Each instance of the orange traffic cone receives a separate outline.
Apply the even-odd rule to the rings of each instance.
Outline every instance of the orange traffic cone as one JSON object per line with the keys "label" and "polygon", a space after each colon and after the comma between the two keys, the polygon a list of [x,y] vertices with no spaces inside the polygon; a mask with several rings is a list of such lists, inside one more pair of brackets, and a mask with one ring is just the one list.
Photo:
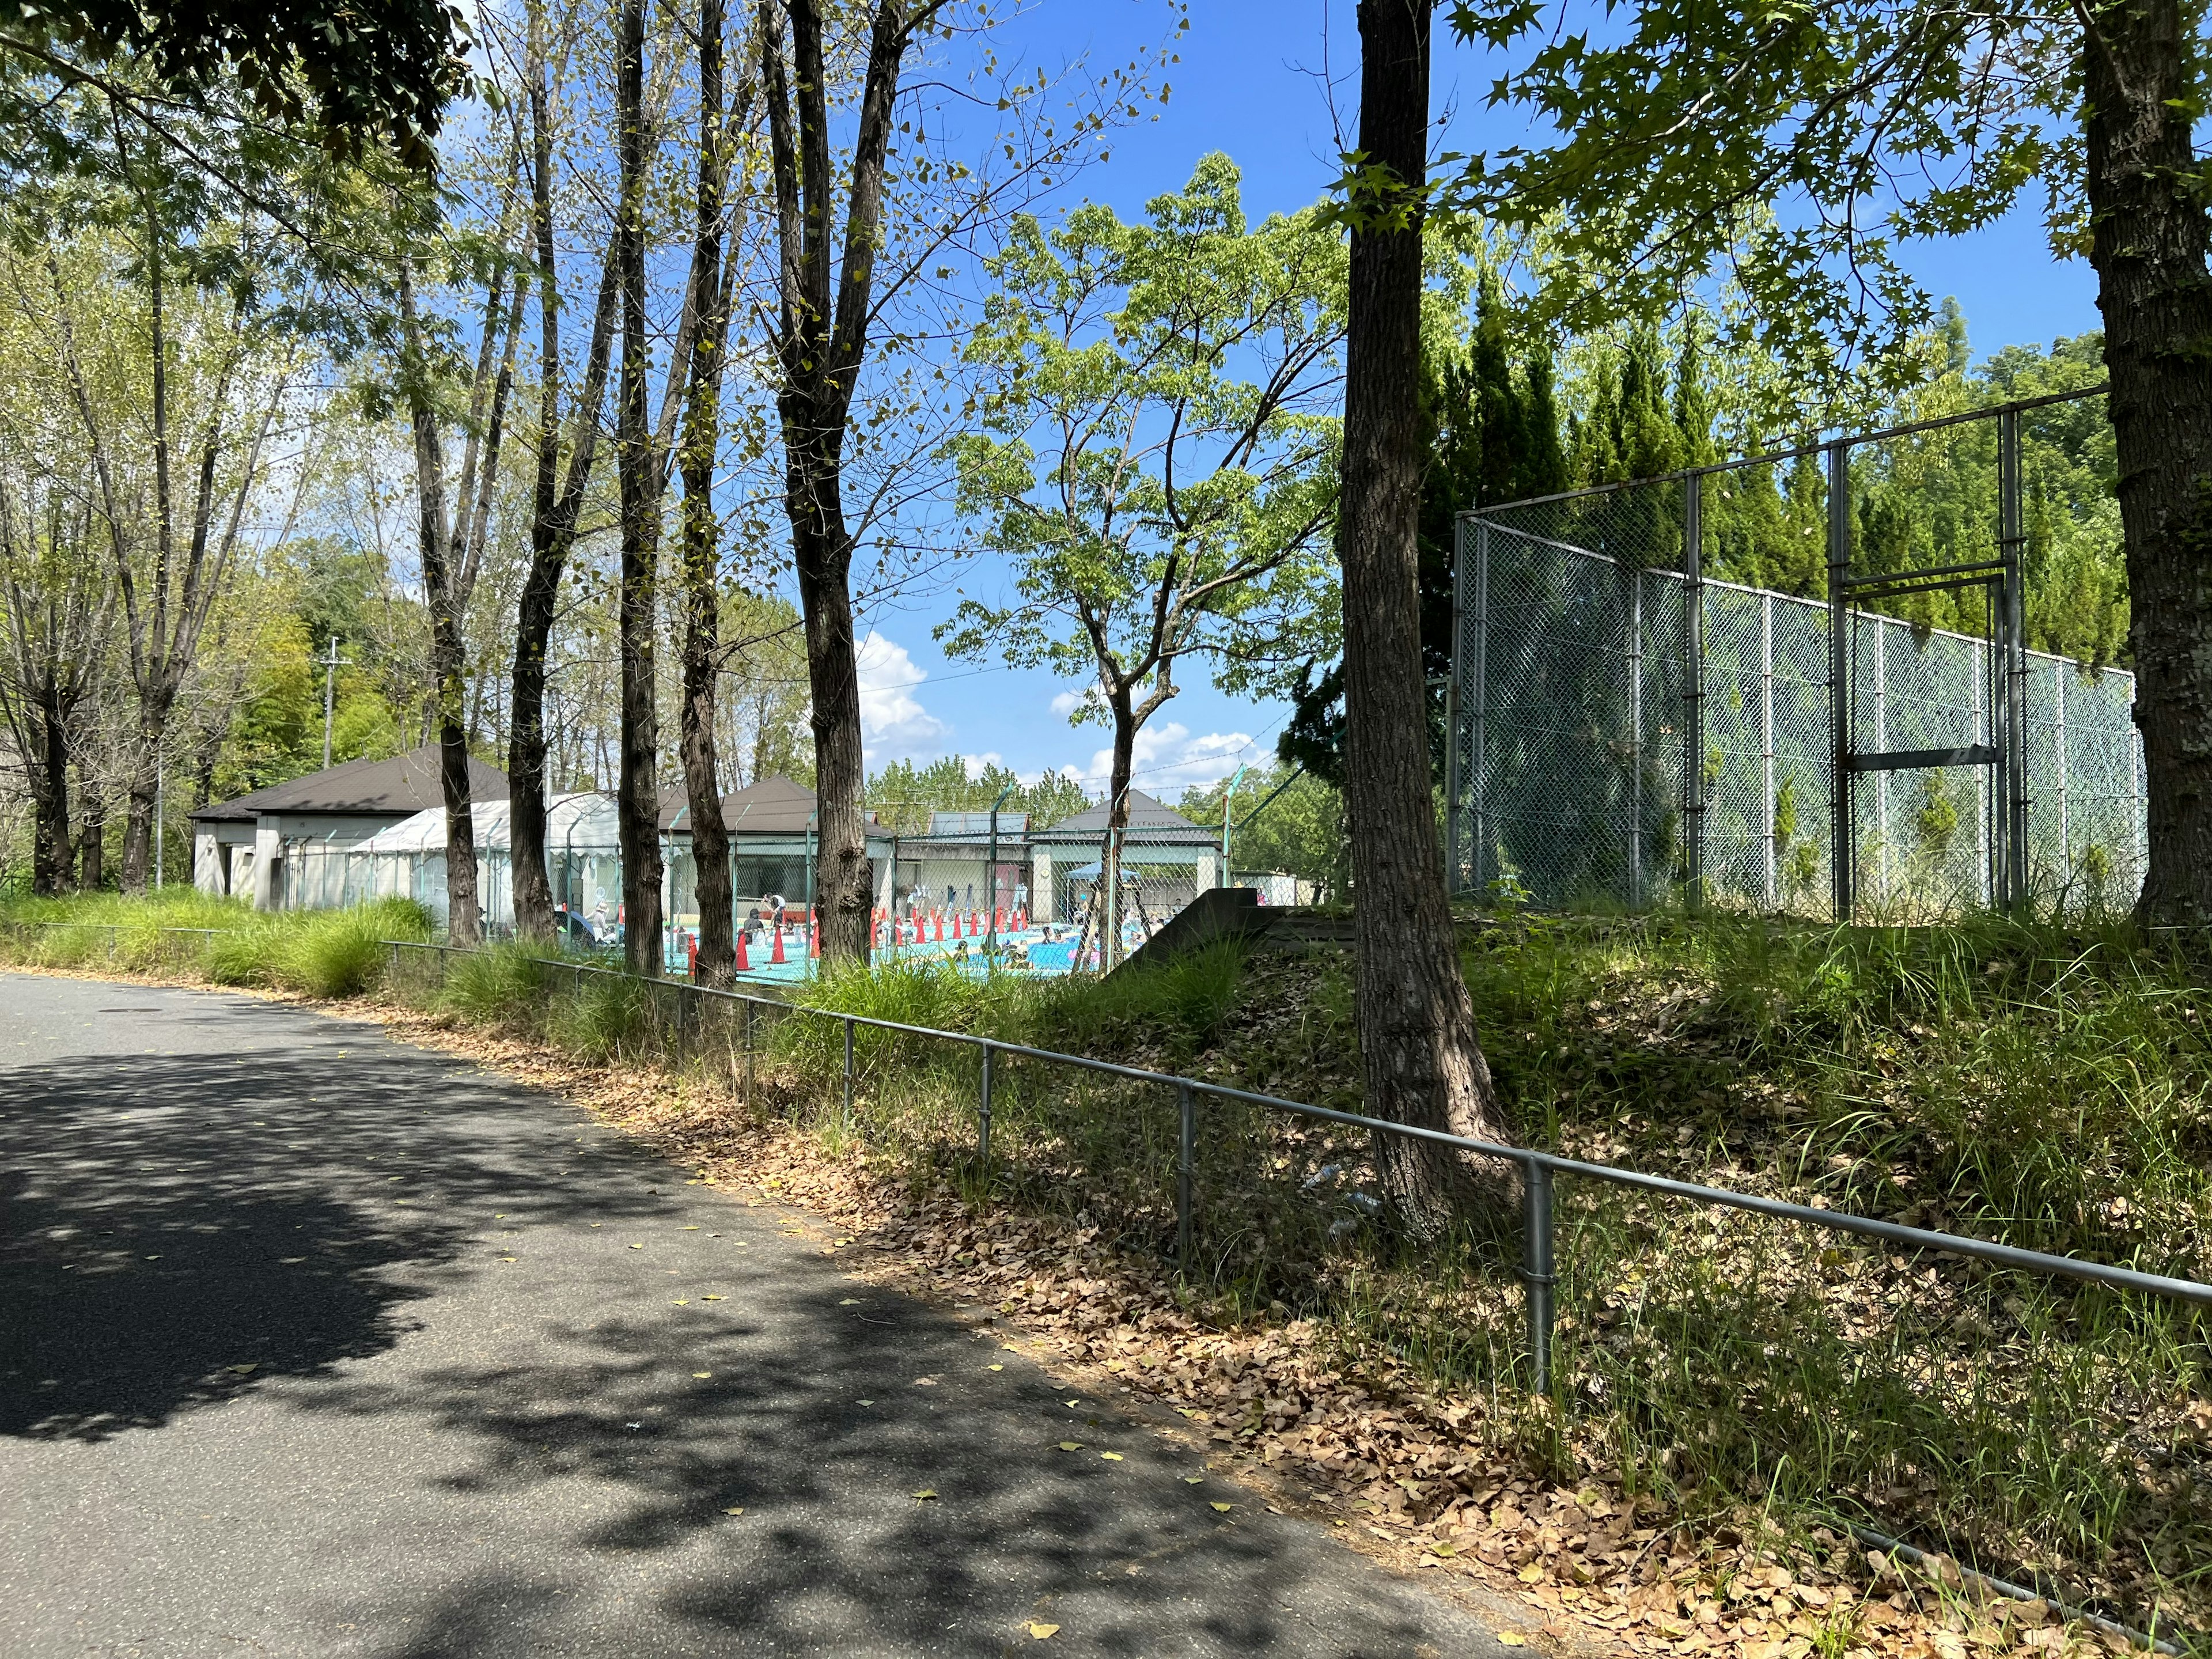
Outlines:
{"label": "orange traffic cone", "polygon": [[772,927],[773,946],[770,961],[772,965],[782,964],[786,962],[782,926],[779,923]]}
{"label": "orange traffic cone", "polygon": [[736,971],[741,974],[750,972],[745,931],[740,928],[737,934],[735,955]]}
{"label": "orange traffic cone", "polygon": [[992,916],[992,930],[994,933],[1006,931],[1002,910],[994,907]]}
{"label": "orange traffic cone", "polygon": [[818,958],[820,954],[820,946],[818,924],[812,921],[810,915],[810,920],[807,931],[809,942],[808,954],[811,958]]}
{"label": "orange traffic cone", "polygon": [[942,911],[934,912],[935,932],[934,935],[935,942],[944,942],[945,938],[944,915]]}
{"label": "orange traffic cone", "polygon": [[690,977],[696,982],[697,979],[697,964],[698,949],[696,936],[690,936],[686,939],[687,957],[687,971]]}

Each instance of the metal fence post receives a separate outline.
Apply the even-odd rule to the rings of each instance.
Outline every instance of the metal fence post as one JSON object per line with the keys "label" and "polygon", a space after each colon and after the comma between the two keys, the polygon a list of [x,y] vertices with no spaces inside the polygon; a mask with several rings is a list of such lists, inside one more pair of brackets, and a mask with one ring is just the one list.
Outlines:
{"label": "metal fence post", "polygon": [[843,1092],[842,1128],[849,1133],[853,1115],[854,1070],[854,1019],[848,1015],[843,1021]]}
{"label": "metal fence post", "polygon": [[1850,611],[1846,609],[1844,584],[1850,564],[1850,473],[1848,443],[1840,440],[1827,446],[1826,527],[1830,665],[1831,762],[1831,898],[1832,920],[1847,925],[1855,920],[1855,775],[1848,765],[1856,741],[1853,723]]}
{"label": "metal fence post", "polygon": [[1554,1318],[1553,1219],[1551,1171],[1546,1164],[1530,1158],[1524,1170],[1524,1259],[1522,1273],[1528,1288],[1528,1346],[1536,1393],[1550,1392],[1552,1349]]}
{"label": "metal fence post", "polygon": [[990,1155],[991,1125],[993,1099],[993,1046],[986,1041],[981,1046],[979,1122],[979,1159],[987,1166]]}
{"label": "metal fence post", "polygon": [[1760,593],[1761,840],[1763,844],[1764,901],[1769,910],[1779,908],[1779,852],[1776,843],[1777,819],[1775,755],[1773,623],[1773,595]]}
{"label": "metal fence post", "polygon": [[1177,1267],[1187,1273],[1191,1265],[1193,1219],[1195,1122],[1194,1097],[1188,1083],[1179,1085],[1179,1142],[1177,1209]]}
{"label": "metal fence post", "polygon": [[1702,547],[1702,475],[1694,474],[1684,483],[1684,610],[1685,699],[1684,741],[1686,752],[1684,864],[1687,904],[1693,910],[1703,908],[1705,891],[1705,684]]}

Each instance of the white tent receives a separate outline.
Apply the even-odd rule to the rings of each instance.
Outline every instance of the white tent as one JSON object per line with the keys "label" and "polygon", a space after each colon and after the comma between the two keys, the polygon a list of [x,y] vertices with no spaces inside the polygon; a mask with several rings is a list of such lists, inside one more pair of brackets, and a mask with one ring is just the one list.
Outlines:
{"label": "white tent", "polygon": [[[418,812],[349,848],[319,848],[310,844],[297,850],[296,877],[287,884],[290,908],[331,908],[380,896],[405,896],[423,903],[441,926],[447,921],[446,815],[442,807]],[[547,860],[555,903],[590,918],[611,921],[619,903],[620,872],[616,805],[611,795],[581,792],[548,798]],[[508,800],[477,801],[472,810],[477,862],[478,896],[486,926],[497,933],[513,924],[512,844]]]}

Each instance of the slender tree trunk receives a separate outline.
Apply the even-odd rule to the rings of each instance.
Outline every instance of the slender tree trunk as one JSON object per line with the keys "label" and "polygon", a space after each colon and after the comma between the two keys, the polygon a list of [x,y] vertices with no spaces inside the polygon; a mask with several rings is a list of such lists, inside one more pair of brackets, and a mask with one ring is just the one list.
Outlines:
{"label": "slender tree trunk", "polygon": [[88,794],[85,815],[78,836],[78,886],[84,891],[98,891],[104,884],[104,812],[97,798]]}
{"label": "slender tree trunk", "polygon": [[[1359,0],[1362,70],[1359,146],[1371,166],[1389,169],[1396,185],[1353,203],[1345,425],[1338,534],[1342,576],[1346,732],[1346,811],[1353,822],[1357,1009],[1368,1111],[1393,1121],[1498,1141],[1505,1136],[1457,960],[1433,814],[1419,628],[1417,532],[1422,471],[1419,419],[1422,270],[1421,186],[1425,179],[1431,0]],[[1396,1136],[1378,1136],[1376,1158],[1385,1194],[1402,1226],[1415,1236],[1432,1236],[1469,1211],[1505,1212],[1518,1193],[1511,1165],[1476,1168],[1450,1150]]]}
{"label": "slender tree trunk", "polygon": [[172,459],[168,419],[164,266],[161,228],[150,193],[143,195],[147,234],[145,264],[148,283],[156,538],[154,605],[149,655],[133,665],[138,684],[138,750],[130,769],[125,821],[118,883],[124,894],[141,897],[148,890],[158,753],[173,690],[166,667],[167,606],[175,549]]}
{"label": "slender tree trunk", "polygon": [[427,380],[428,367],[422,351],[412,288],[410,256],[402,256],[399,283],[406,362],[404,370],[410,407],[416,470],[420,556],[431,623],[431,663],[441,788],[447,822],[447,883],[449,939],[455,945],[471,948],[483,939],[465,722],[465,649],[454,592],[450,522],[446,508],[443,445]]}
{"label": "slender tree trunk", "polygon": [[1129,793],[1133,769],[1133,747],[1140,720],[1133,709],[1131,694],[1127,688],[1108,700],[1114,721],[1109,779],[1108,830],[1101,848],[1100,893],[1112,896],[1112,903],[1102,907],[1101,969],[1109,970],[1117,963],[1122,951],[1122,929],[1129,907],[1122,890],[1123,835],[1129,819]]}
{"label": "slender tree trunk", "polygon": [[44,896],[58,896],[68,884],[72,843],[69,808],[67,720],[52,683],[38,688],[39,713],[35,716],[40,743],[32,773],[36,817],[34,827],[33,887],[34,894]]}
{"label": "slender tree trunk", "polygon": [[627,963],[633,972],[656,976],[662,971],[662,856],[659,837],[658,735],[654,681],[659,493],[652,488],[654,458],[647,411],[646,286],[643,251],[647,146],[641,104],[646,0],[621,0],[617,89],[621,198],[617,227],[623,349],[619,395],[617,458],[621,522],[618,634],[621,685],[620,775],[617,793],[623,878]]}
{"label": "slender tree trunk", "polygon": [[[552,534],[557,501],[560,420],[559,288],[551,209],[551,141],[544,0],[528,0],[526,61],[532,129],[532,230],[537,262],[540,330],[540,398],[532,531],[532,557],[519,602],[507,752],[512,901],[518,936],[543,941],[553,934],[553,902],[547,865],[546,738],[544,723],[545,659],[568,548]],[[603,318],[611,290],[603,274],[600,311]]]}
{"label": "slender tree trunk", "polygon": [[699,65],[701,106],[708,114],[701,134],[695,243],[690,281],[700,310],[692,356],[682,452],[684,573],[687,603],[679,744],[686,782],[699,923],[697,973],[700,983],[723,988],[734,978],[734,922],[728,836],[721,811],[716,739],[717,678],[719,667],[719,524],[713,501],[714,465],[719,450],[721,373],[728,312],[722,274],[727,133],[723,119],[724,11],[720,0],[701,0]]}
{"label": "slender tree trunk", "polygon": [[2149,859],[2138,913],[2149,924],[2212,927],[2212,380],[2204,366],[2212,345],[2212,285],[2206,264],[2212,225],[2199,191],[2192,140],[2194,14],[2175,0],[2124,0],[2095,9],[2083,52],[2087,103],[2087,186],[2092,213],[2091,261],[2098,275],[2130,599],[2130,635],[2138,686],[2134,714],[2145,742]]}
{"label": "slender tree trunk", "polygon": [[[532,559],[520,595],[512,681],[508,767],[515,915],[518,932],[542,939],[552,932],[553,903],[547,864],[546,775],[548,741],[544,721],[547,654],[565,567],[576,536],[579,512],[595,457],[617,297],[615,249],[610,245],[596,304],[584,384],[574,412],[576,436],[565,480],[556,493],[560,425],[557,372],[546,373],[542,389],[536,503],[532,526]],[[536,203],[543,337],[541,363],[558,364],[556,279],[549,189]],[[538,178],[550,178],[550,148],[540,142]]]}

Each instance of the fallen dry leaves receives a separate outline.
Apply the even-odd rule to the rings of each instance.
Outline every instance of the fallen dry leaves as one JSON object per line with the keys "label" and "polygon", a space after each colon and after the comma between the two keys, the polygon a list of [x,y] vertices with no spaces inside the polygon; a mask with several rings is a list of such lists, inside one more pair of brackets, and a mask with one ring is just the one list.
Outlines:
{"label": "fallen dry leaves", "polygon": [[[1944,1557],[1910,1568],[1820,1527],[1793,1538],[1757,1516],[1697,1529],[1646,1495],[1631,1498],[1601,1462],[1588,1456],[1573,1480],[1548,1478],[1498,1454],[1486,1437],[1486,1401],[1431,1394],[1392,1356],[1329,1354],[1304,1322],[1214,1328],[1182,1310],[1158,1265],[1109,1252],[1094,1229],[1026,1214],[973,1211],[947,1189],[923,1197],[860,1149],[841,1158],[792,1125],[747,1117],[727,1099],[626,1060],[619,1071],[403,1007],[359,1000],[324,1008],[386,1024],[393,1038],[442,1049],[564,1097],[696,1170],[702,1184],[752,1188],[837,1231],[837,1246],[863,1249],[854,1275],[954,1301],[1022,1340],[1006,1344],[1054,1370],[1109,1377],[1125,1393],[1164,1404],[1230,1472],[1336,1522],[1349,1546],[1401,1568],[1462,1575],[1527,1604],[1550,1644],[1656,1655],[1741,1654],[1751,1659],[1966,1659],[1970,1650],[2068,1656],[2131,1650],[2124,1638],[2063,1622],[2051,1605],[1985,1595]],[[64,975],[191,984],[153,975]]]}
{"label": "fallen dry leaves", "polygon": [[1945,1559],[1908,1568],[1821,1527],[1795,1537],[1756,1516],[1696,1529],[1589,1456],[1573,1480],[1550,1479],[1500,1455],[1486,1440],[1487,1402],[1425,1393],[1392,1356],[1329,1353],[1304,1321],[1217,1328],[1182,1310],[1158,1266],[1112,1253],[1089,1228],[1031,1215],[973,1211],[948,1189],[923,1197],[860,1149],[839,1157],[792,1125],[750,1118],[723,1097],[626,1063],[620,1073],[400,1010],[355,1006],[346,1012],[384,1020],[395,1037],[447,1049],[570,1099],[693,1170],[702,1183],[751,1189],[853,1242],[854,1275],[954,1302],[1036,1361],[1167,1407],[1227,1469],[1311,1513],[1336,1520],[1348,1545],[1402,1569],[1464,1576],[1532,1609],[1532,1625],[1555,1646],[1603,1645],[1648,1655],[1741,1654],[1747,1659],[1966,1659],[1970,1650],[2063,1656],[2129,1650],[2124,1639],[2065,1624],[2048,1603],[1984,1596]]}

